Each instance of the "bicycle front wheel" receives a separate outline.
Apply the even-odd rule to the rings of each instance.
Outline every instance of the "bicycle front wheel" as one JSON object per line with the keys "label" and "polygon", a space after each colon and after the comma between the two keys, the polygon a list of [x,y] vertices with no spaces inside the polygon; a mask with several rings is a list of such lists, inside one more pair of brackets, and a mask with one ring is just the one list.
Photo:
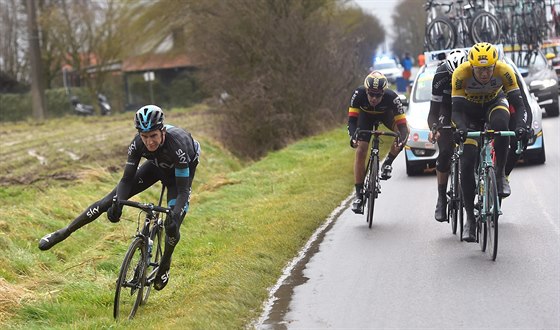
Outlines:
{"label": "bicycle front wheel", "polygon": [[116,285],[113,316],[116,319],[123,315],[127,315],[129,319],[133,318],[142,300],[142,292],[144,287],[145,275],[145,269],[144,265],[145,255],[145,250],[142,238],[138,237],[134,239],[129,248],[122,263]]}
{"label": "bicycle front wheel", "polygon": [[377,196],[377,190],[378,170],[379,162],[377,156],[373,156],[370,166],[370,170],[367,177],[368,183],[368,190],[366,193],[368,194],[367,198],[368,200],[367,204],[368,208],[367,215],[367,219],[368,227],[371,228],[373,223],[374,215],[375,200]]}
{"label": "bicycle front wheel", "polygon": [[163,252],[162,229],[159,225],[155,225],[152,230],[150,234],[150,238],[152,242],[151,251],[148,251],[148,262],[145,273],[146,273],[146,277],[145,284],[143,290],[143,294],[142,305],[147,303],[149,295],[150,294],[155,276],[159,267]]}
{"label": "bicycle front wheel", "polygon": [[498,247],[498,230],[499,206],[500,203],[498,195],[495,173],[493,168],[489,168],[487,175],[487,186],[485,199],[487,214],[486,219],[488,252],[490,259],[494,261],[496,259]]}

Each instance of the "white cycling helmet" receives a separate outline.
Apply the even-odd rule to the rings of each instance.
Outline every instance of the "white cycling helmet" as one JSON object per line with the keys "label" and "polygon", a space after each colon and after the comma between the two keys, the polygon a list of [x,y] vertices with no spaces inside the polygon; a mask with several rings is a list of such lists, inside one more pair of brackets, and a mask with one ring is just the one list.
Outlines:
{"label": "white cycling helmet", "polygon": [[455,49],[450,52],[446,58],[445,63],[447,69],[450,74],[452,74],[457,67],[461,64],[467,61],[467,53],[464,51],[460,49]]}

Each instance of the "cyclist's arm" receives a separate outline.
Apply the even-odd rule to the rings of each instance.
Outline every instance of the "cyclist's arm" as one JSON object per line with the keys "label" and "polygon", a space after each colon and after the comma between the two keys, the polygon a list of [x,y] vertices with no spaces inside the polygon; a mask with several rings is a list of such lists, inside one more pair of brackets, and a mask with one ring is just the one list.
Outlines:
{"label": "cyclist's arm", "polygon": [[525,94],[525,91],[521,86],[519,82],[519,81],[524,78],[520,77],[516,72],[515,76],[517,81],[520,88],[520,91],[523,99],[523,103],[525,106],[527,117],[527,124],[530,126],[533,121],[532,117],[532,113],[528,99],[529,96]]}
{"label": "cyclist's arm", "polygon": [[398,96],[393,99],[394,108],[393,106],[394,120],[394,126],[395,124],[400,135],[399,141],[403,143],[408,139],[408,132],[409,132],[407,124],[406,116],[404,112],[404,108],[401,101]]}
{"label": "cyclist's arm", "polygon": [[350,104],[348,111],[348,132],[351,138],[352,137],[353,137],[357,129],[358,123],[358,118],[360,111],[359,104],[358,106],[359,100],[359,91],[360,90],[356,89],[353,94],[351,99]]}
{"label": "cyclist's arm", "polygon": [[439,123],[439,119],[441,108],[442,103],[434,101],[434,100],[433,96],[432,99],[430,103],[430,108],[427,120],[428,124],[428,126],[430,129]]}
{"label": "cyclist's arm", "polygon": [[124,170],[123,175],[117,186],[117,199],[127,199],[130,194],[134,182],[134,178],[136,174],[141,157],[141,153],[139,152],[138,147],[142,148],[143,143],[138,135],[131,143],[128,150],[128,155]]}
{"label": "cyclist's arm", "polygon": [[452,95],[452,105],[451,118],[454,123],[459,130],[466,130],[466,124],[464,116],[464,111],[468,106],[468,102],[466,98],[466,94],[465,90],[463,86],[465,83],[464,75],[460,69],[464,69],[462,65],[453,72],[451,83],[452,89],[451,97]]}
{"label": "cyclist's arm", "polygon": [[526,123],[527,116],[527,112],[524,105],[523,98],[519,89],[511,91],[507,94],[507,99],[512,105],[515,109],[515,113],[516,123],[517,127],[522,127],[527,128],[527,121]]}
{"label": "cyclist's arm", "polygon": [[504,64],[500,63],[500,70],[501,78],[503,82],[503,88],[507,95],[508,102],[515,108],[515,113],[516,123],[517,127],[527,127],[526,120],[527,116],[525,107],[520,89],[517,80],[515,72],[509,65]]}
{"label": "cyclist's arm", "polygon": [[359,112],[360,111],[358,108],[354,108],[350,107],[348,111],[348,124],[347,124],[349,136],[353,137],[357,129],[358,118]]}
{"label": "cyclist's arm", "polygon": [[177,191],[178,193],[175,202],[171,201],[170,200],[169,207],[173,207],[173,212],[176,214],[180,214],[184,209],[185,213],[188,211],[188,203],[190,195],[190,189],[192,181],[190,177],[190,171],[187,163],[187,166],[175,167],[175,176]]}

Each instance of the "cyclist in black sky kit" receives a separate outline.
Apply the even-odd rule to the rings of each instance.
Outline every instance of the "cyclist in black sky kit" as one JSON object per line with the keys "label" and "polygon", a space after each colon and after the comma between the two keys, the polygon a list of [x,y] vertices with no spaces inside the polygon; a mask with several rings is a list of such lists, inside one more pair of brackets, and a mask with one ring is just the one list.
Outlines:
{"label": "cyclist in black sky kit", "polygon": [[386,180],[391,177],[392,167],[392,162],[404,147],[407,140],[409,131],[402,103],[395,92],[387,88],[388,82],[385,76],[381,73],[377,71],[373,71],[365,78],[364,85],[358,87],[354,92],[350,102],[350,106],[348,112],[348,131],[351,138],[350,143],[351,147],[356,148],[356,153],[354,165],[356,198],[352,206],[352,210],[356,213],[363,214],[363,183],[365,175],[365,162],[369,148],[371,134],[361,134],[356,137],[355,132],[360,129],[365,130],[371,130],[375,121],[381,121],[387,128],[400,133],[400,137],[395,139],[390,151],[381,168],[381,179]]}
{"label": "cyclist in black sky kit", "polygon": [[[165,221],[166,236],[164,252],[158,272],[154,281],[154,287],[158,290],[162,289],[168,284],[171,259],[174,249],[180,238],[180,226],[188,210],[191,188],[200,154],[200,147],[198,142],[194,140],[189,132],[180,128],[164,124],[164,112],[156,105],[147,105],[140,108],[135,114],[134,123],[138,133],[134,138],[128,148],[128,156],[123,175],[116,188],[100,200],[92,204],[81,214],[65,227],[42,237],[39,243],[39,249],[47,250],[67,238],[78,229],[98,218],[103,212],[107,212],[108,219],[112,222],[119,222],[122,211],[122,205],[113,204],[113,199],[115,195],[118,200],[127,199],[143,191],[160,180],[167,189],[167,199],[168,207],[172,208]],[[141,158],[148,159],[139,167]]]}

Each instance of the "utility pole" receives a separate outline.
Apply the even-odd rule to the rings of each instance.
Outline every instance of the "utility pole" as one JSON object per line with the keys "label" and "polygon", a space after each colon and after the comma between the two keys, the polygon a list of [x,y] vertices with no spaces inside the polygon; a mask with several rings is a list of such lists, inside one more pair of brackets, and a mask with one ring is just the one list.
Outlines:
{"label": "utility pole", "polygon": [[31,66],[31,89],[33,113],[33,117],[38,121],[43,121],[45,117],[46,108],[45,107],[44,80],[42,70],[41,52],[39,42],[39,34],[36,16],[35,0],[26,0],[28,20],[29,51]]}

